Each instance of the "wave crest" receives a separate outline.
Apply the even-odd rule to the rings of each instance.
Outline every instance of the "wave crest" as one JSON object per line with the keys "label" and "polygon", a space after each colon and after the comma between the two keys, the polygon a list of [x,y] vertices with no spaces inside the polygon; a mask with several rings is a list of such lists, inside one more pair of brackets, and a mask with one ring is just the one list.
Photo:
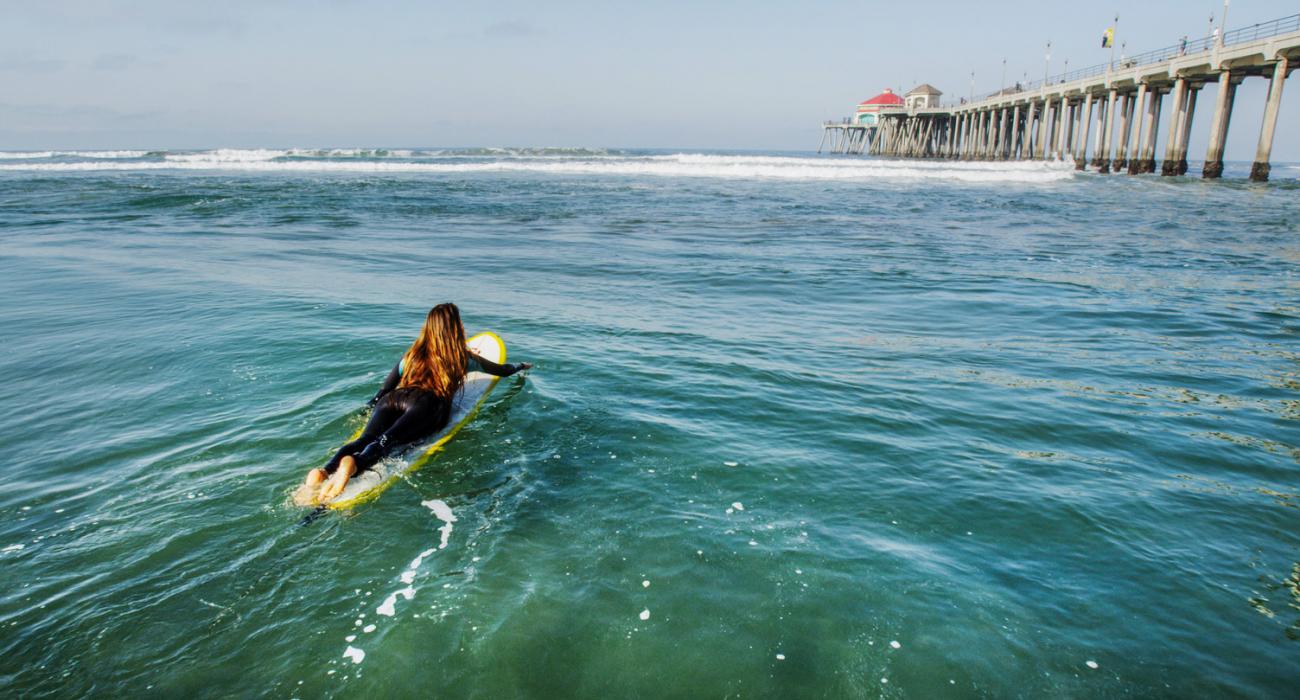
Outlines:
{"label": "wave crest", "polygon": [[153,158],[115,161],[109,158],[55,162],[1,163],[0,171],[94,171],[201,170],[261,172],[404,173],[459,174],[506,172],[569,175],[828,181],[937,180],[968,182],[1054,182],[1074,177],[1073,164],[1019,161],[985,162],[898,160],[867,158],[817,157],[683,153],[659,155],[622,155],[577,149],[459,149],[452,151],[419,151],[372,149],[218,149],[200,152],[151,154]]}
{"label": "wave crest", "polygon": [[97,151],[39,151],[17,152],[0,152],[0,160],[27,160],[59,158],[112,159],[123,159],[140,158],[150,154],[150,152],[141,150],[99,150]]}

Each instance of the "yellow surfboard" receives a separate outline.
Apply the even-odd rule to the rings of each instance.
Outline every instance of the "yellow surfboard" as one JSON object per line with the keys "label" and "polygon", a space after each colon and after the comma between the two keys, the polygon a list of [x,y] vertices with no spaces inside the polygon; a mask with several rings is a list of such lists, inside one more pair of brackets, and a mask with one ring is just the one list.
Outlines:
{"label": "yellow surfboard", "polygon": [[[375,499],[402,476],[422,467],[473,418],[500,378],[477,370],[466,374],[462,390],[456,398],[451,415],[446,426],[430,438],[426,446],[413,448],[419,453],[404,465],[398,460],[388,459],[382,460],[371,468],[353,477],[339,496],[324,505],[331,509],[347,509]],[[500,364],[506,363],[506,347],[501,338],[494,333],[484,332],[471,337],[467,342],[468,348],[483,359]],[[356,432],[349,440],[356,440],[364,427]]]}

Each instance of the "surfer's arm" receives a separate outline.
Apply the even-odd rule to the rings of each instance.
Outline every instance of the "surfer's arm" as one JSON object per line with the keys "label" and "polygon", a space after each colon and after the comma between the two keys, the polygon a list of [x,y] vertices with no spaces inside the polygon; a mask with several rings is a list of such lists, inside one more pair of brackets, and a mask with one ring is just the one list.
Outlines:
{"label": "surfer's arm", "polygon": [[368,405],[374,406],[382,397],[396,388],[401,378],[400,360],[390,372],[378,392],[369,400]]}
{"label": "surfer's arm", "polygon": [[531,368],[531,364],[526,362],[517,364],[500,364],[489,361],[472,352],[469,352],[470,357],[480,365],[486,373],[500,377],[508,377],[520,371]]}

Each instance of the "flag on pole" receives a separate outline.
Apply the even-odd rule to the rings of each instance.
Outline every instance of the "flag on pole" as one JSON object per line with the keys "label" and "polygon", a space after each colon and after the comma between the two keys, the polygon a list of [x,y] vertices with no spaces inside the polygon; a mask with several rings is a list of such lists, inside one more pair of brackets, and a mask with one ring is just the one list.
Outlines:
{"label": "flag on pole", "polygon": [[1102,48],[1110,48],[1113,46],[1114,26],[1107,28],[1103,34],[1102,43]]}

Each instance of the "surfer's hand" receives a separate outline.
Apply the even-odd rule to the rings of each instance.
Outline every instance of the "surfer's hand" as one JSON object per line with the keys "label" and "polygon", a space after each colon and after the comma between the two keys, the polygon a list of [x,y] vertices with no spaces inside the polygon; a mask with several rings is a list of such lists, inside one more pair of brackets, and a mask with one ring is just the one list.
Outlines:
{"label": "surfer's hand", "polygon": [[515,373],[526,370],[531,369],[533,365],[527,362],[522,362],[515,365]]}

